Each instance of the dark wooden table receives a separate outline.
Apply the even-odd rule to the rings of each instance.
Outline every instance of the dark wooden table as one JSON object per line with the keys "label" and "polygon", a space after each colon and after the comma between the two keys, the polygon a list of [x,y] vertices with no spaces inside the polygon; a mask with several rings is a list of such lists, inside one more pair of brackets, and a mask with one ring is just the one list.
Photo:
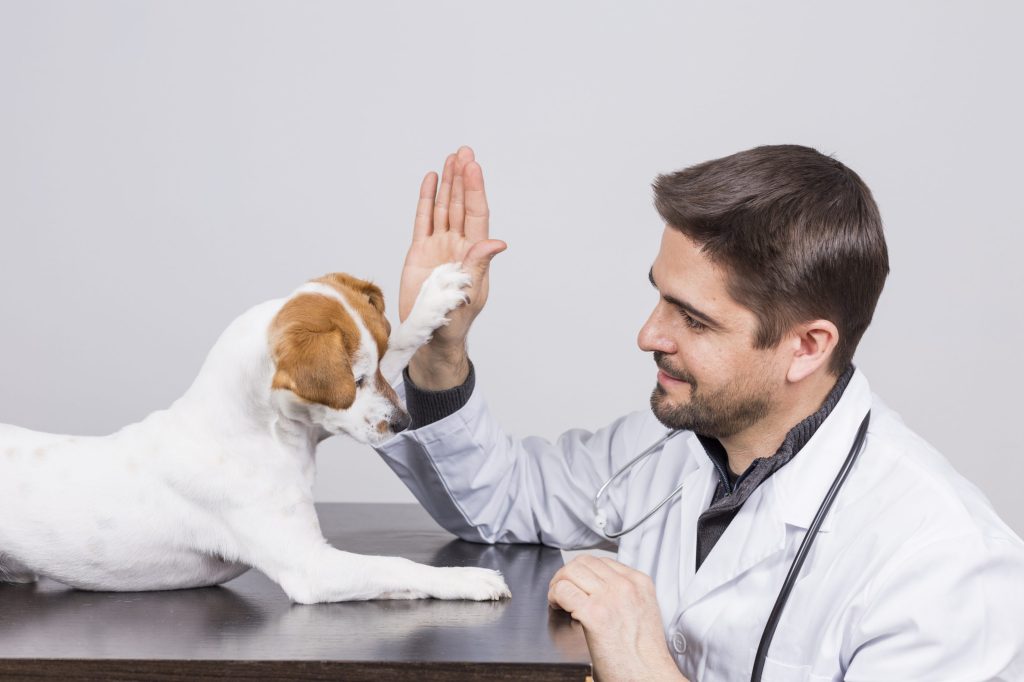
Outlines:
{"label": "dark wooden table", "polygon": [[419,506],[387,504],[318,504],[324,534],[337,547],[357,553],[397,555],[439,566],[481,566],[502,570],[512,591],[513,599],[500,602],[378,601],[303,606],[292,604],[278,586],[254,570],[220,587],[175,591],[132,593],[99,593],[74,590],[46,579],[34,585],[0,584],[0,679],[149,680],[206,679],[291,680],[295,679],[394,680],[583,680],[592,672],[582,629],[563,612],[550,610],[546,602],[547,583],[563,562],[558,550],[535,545],[481,545],[458,540],[437,526]]}

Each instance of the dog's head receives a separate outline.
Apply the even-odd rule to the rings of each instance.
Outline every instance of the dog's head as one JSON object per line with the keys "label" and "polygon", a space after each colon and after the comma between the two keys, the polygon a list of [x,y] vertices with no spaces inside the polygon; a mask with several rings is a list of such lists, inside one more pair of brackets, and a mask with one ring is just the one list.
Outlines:
{"label": "dog's head", "polygon": [[387,348],[390,325],[384,315],[384,301],[380,289],[371,283],[340,273],[332,273],[306,284],[288,299],[273,319],[269,332],[271,356],[275,364],[272,387],[275,404],[287,417],[320,427],[329,434],[346,433],[361,442],[380,443],[408,425],[409,419],[396,394],[379,370],[379,362]]}

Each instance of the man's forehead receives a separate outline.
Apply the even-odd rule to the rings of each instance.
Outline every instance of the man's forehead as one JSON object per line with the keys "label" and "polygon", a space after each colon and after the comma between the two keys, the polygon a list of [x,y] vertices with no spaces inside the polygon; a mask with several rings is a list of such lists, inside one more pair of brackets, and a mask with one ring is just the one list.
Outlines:
{"label": "man's forehead", "polygon": [[686,303],[724,325],[729,326],[745,313],[752,314],[747,309],[733,299],[728,290],[727,271],[708,257],[695,242],[675,228],[667,227],[663,236],[660,249],[649,272],[649,278],[663,295]]}
{"label": "man's forehead", "polygon": [[667,293],[685,294],[694,299],[700,299],[706,306],[724,300],[731,302],[726,287],[726,274],[724,270],[709,259],[696,244],[678,230],[668,228],[662,242],[661,247],[653,263],[650,274],[658,287]]}

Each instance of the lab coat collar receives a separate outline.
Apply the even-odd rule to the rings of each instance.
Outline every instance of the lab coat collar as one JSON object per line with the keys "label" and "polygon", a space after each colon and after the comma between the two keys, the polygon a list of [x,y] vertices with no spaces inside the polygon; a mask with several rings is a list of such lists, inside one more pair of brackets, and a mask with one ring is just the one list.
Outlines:
{"label": "lab coat collar", "polygon": [[777,504],[765,493],[766,483],[755,490],[736,514],[699,569],[695,572],[695,554],[697,519],[702,511],[706,509],[718,480],[714,467],[710,465],[700,470],[703,486],[695,486],[698,493],[703,493],[702,506],[696,509],[692,506],[687,510],[693,514],[683,519],[690,532],[686,536],[681,575],[684,586],[681,593],[681,612],[724,584],[781,550],[785,547],[786,528],[778,514]]}
{"label": "lab coat collar", "polygon": [[[771,484],[769,492],[779,510],[779,516],[786,524],[803,529],[809,528],[827,492],[848,455],[861,422],[871,406],[871,392],[866,377],[857,369],[834,409],[796,456],[765,482]],[[831,511],[820,528],[820,532],[828,532],[833,528],[833,515]]]}
{"label": "lab coat collar", "polygon": [[710,504],[719,480],[716,468],[697,439],[693,437],[691,446],[699,466],[684,479],[683,494],[678,512],[681,517],[681,526],[684,530],[683,537],[685,538],[680,547],[680,598],[685,604],[686,588],[693,582],[696,568],[696,530],[698,517]]}
{"label": "lab coat collar", "polygon": [[[693,572],[697,512],[692,505],[684,505],[684,524],[693,530],[684,544],[682,576],[681,610],[685,610],[715,590],[786,547],[787,525],[805,529],[809,527],[818,508],[848,452],[860,423],[870,404],[871,394],[865,377],[857,370],[834,409],[796,456],[754,491],[738,512],[699,569]],[[705,486],[695,486],[705,509],[717,480],[717,474],[709,462],[699,470]],[[819,531],[827,531],[832,525],[831,512]]]}

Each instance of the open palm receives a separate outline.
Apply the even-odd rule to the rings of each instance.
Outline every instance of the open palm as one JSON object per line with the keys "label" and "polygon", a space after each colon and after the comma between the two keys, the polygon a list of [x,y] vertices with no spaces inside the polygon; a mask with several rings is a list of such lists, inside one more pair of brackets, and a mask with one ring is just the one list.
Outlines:
{"label": "open palm", "polygon": [[445,162],[439,188],[437,175],[432,172],[427,174],[421,185],[414,226],[413,239],[403,268],[399,296],[399,319],[404,322],[410,311],[422,284],[437,265],[458,261],[472,278],[468,302],[449,315],[451,322],[434,333],[435,343],[463,345],[471,323],[486,303],[488,288],[488,267],[491,259],[506,248],[505,242],[488,239],[489,214],[481,166],[475,161],[473,151],[468,147],[461,147],[456,153],[449,155]]}

